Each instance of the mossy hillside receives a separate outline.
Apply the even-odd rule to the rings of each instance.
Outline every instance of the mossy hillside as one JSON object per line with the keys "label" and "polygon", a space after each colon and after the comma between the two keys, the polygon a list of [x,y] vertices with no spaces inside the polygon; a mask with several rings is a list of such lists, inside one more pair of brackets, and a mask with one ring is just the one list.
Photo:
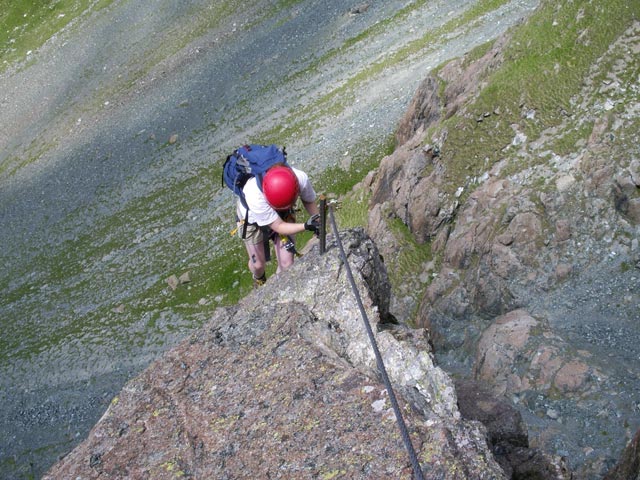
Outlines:
{"label": "mossy hillside", "polygon": [[[210,2],[183,12],[172,27],[155,32],[152,48],[141,49],[132,55],[127,63],[120,66],[119,70],[127,73],[113,78],[107,83],[92,89],[89,96],[74,99],[76,113],[56,120],[55,124],[60,131],[71,131],[79,115],[92,115],[102,111],[108,103],[115,103],[141,86],[142,81],[160,68],[168,68],[167,63],[184,49],[201,39],[217,34],[216,43],[223,43],[236,30],[247,30],[280,14],[286,20],[287,10],[303,0],[282,0],[269,4],[269,8],[264,8],[264,0],[252,0],[242,4],[243,14],[239,16],[237,2],[228,0]],[[34,52],[53,36],[73,26],[74,20],[80,17],[96,13],[110,5],[113,0],[85,1],[60,0],[38,3],[22,1],[7,3],[7,8],[0,12],[0,49],[2,61],[0,72],[12,65],[19,65],[27,56],[27,52]],[[41,159],[54,147],[57,140],[40,137],[20,155],[8,158],[0,164],[0,174],[10,176],[22,168]],[[88,83],[102,73],[87,68],[83,74]],[[218,125],[212,125],[214,131]]]}
{"label": "mossy hillside", "polygon": [[431,262],[435,266],[435,261],[431,248],[431,242],[418,243],[408,227],[398,218],[394,218],[387,224],[398,248],[393,259],[387,259],[386,264],[392,291],[397,298],[404,299],[408,297],[412,299],[413,309],[409,317],[400,319],[412,326],[415,322],[417,311],[425,291],[432,280],[432,276],[424,276],[427,272],[427,265]]}
{"label": "mossy hillside", "polygon": [[[372,63],[357,71],[341,84],[332,89],[310,104],[290,112],[289,118],[265,133],[265,137],[274,138],[282,137],[291,138],[308,136],[314,129],[322,127],[323,123],[340,114],[352,104],[355,97],[355,91],[363,89],[374,78],[415,58],[437,49],[443,38],[457,31],[470,30],[481,17],[507,3],[507,0],[485,0],[479,2],[463,13],[396,50],[385,55],[379,60]],[[423,7],[424,1],[411,3],[396,13],[394,17],[375,25],[346,41],[338,48],[331,50],[310,65],[292,75],[288,81],[320,71],[322,67],[341,55],[347,55],[350,51],[372,40],[375,36],[384,34],[385,28],[390,28],[396,22],[403,20],[418,8]]]}
{"label": "mossy hillside", "polygon": [[[545,0],[525,24],[513,31],[512,38],[504,52],[505,63],[486,79],[487,84],[474,101],[464,107],[463,113],[444,121],[434,133],[446,128],[448,136],[441,154],[447,165],[448,190],[451,195],[465,179],[478,178],[499,160],[510,157],[515,151],[509,147],[515,135],[512,125],[517,125],[530,141],[538,138],[543,131],[564,125],[573,108],[574,99],[580,92],[591,67],[606,51],[611,43],[627,29],[640,14],[640,5],[622,1],[564,2],[558,4]],[[568,135],[560,135],[556,146],[560,152],[566,152],[578,142],[586,140],[590,132],[588,123],[564,128]],[[527,169],[532,165],[513,155],[509,172]],[[484,45],[471,54],[477,57],[488,48]]]}
{"label": "mossy hillside", "polygon": [[[626,86],[633,85],[639,74],[639,69],[637,62],[633,62],[633,55],[627,42],[613,44],[600,58],[598,62],[591,67],[590,76],[583,84],[584,94],[576,95],[571,99],[572,114],[586,109],[594,113],[590,115],[572,115],[565,120],[565,126],[551,143],[552,150],[559,155],[565,155],[571,152],[575,146],[584,145],[594,129],[595,123],[593,118],[598,112],[601,117],[600,121],[607,125],[610,149],[622,152],[630,150],[629,140],[637,145],[637,126],[631,126],[626,132],[618,126],[613,127],[615,117],[621,115],[627,115],[624,111],[627,106],[631,104],[637,93]],[[605,109],[606,104],[610,105]]]}
{"label": "mossy hillside", "polygon": [[0,73],[15,62],[27,59],[30,53],[39,48],[54,35],[71,23],[76,18],[86,13],[90,10],[97,11],[110,5],[113,0],[54,0],[34,2],[30,0],[3,0],[0,4],[0,57],[3,61],[0,65]]}
{"label": "mossy hillside", "polygon": [[[115,344],[129,344],[133,347],[160,345],[165,335],[190,329],[204,322],[214,306],[234,304],[251,290],[252,282],[246,266],[246,253],[238,238],[230,234],[235,225],[232,214],[195,228],[183,226],[204,212],[220,187],[220,165],[214,163],[188,178],[165,183],[159,189],[123,204],[121,209],[103,220],[86,233],[66,242],[54,251],[43,252],[34,259],[29,270],[41,273],[14,289],[8,277],[1,282],[7,301],[23,303],[25,309],[34,309],[34,316],[26,315],[22,318],[36,318],[43,301],[50,305],[59,325],[55,332],[45,338],[37,334],[37,324],[15,323],[0,341],[0,355],[10,355],[14,358],[29,358],[72,338],[81,338],[88,342],[103,337],[102,332]],[[331,192],[335,198],[348,191],[393,148],[391,138],[371,156],[356,155],[347,171],[337,166],[322,173],[313,180],[319,192]],[[368,201],[346,199],[335,214],[340,228],[366,224]],[[172,290],[167,283],[167,277],[190,272],[191,281]],[[84,299],[94,306],[78,311],[75,299]],[[309,240],[311,234],[300,234],[299,249]],[[234,201],[230,193],[224,201],[232,213]],[[274,274],[275,261],[268,266],[268,275]],[[54,310],[53,305],[67,305]],[[190,192],[187,200],[183,192]]]}
{"label": "mossy hillside", "polygon": [[[210,208],[209,201],[219,188],[218,165],[212,165],[189,177],[160,185],[154,190],[122,205],[120,209],[83,235],[37,258],[34,266],[43,282],[53,287],[46,295],[50,302],[69,303],[68,311],[50,313],[63,319],[58,333],[46,340],[33,338],[33,343],[25,342],[19,354],[29,356],[41,351],[47,346],[68,337],[91,339],[91,325],[99,325],[110,333],[113,341],[136,337],[139,342],[156,342],[169,330],[191,327],[201,322],[216,304],[233,304],[251,289],[251,280],[246,271],[246,260],[242,244],[228,234],[234,225],[232,219],[215,219],[216,225],[201,223],[197,227],[181,228],[200,210]],[[255,135],[263,141],[286,144],[304,133],[303,126],[318,124],[341,112],[349,102],[353,89],[362,87],[372,75],[377,75],[433,48],[436,39],[477,19],[482,15],[507,2],[485,1],[477,4],[462,17],[453,19],[439,29],[436,36],[429,34],[372,65],[365,66],[365,72],[356,72],[346,84],[337,87],[304,110],[292,112],[280,121],[275,129]],[[365,139],[361,152],[367,152],[371,145],[381,145],[372,154],[354,155],[349,167],[332,166],[315,178],[318,191],[342,195],[367,174],[393,146],[388,140]],[[346,195],[337,215],[340,228],[365,224],[367,214],[366,195]],[[414,255],[427,259],[427,254],[419,248],[406,248],[407,261],[400,262],[400,272],[389,272],[397,281],[411,274],[409,269],[414,263],[418,269],[421,261],[413,261]],[[6,280],[2,286],[15,298],[43,295],[31,282],[13,290]],[[167,276],[191,271],[191,282],[171,291],[166,282]],[[95,301],[84,311],[74,311],[74,301],[86,294]],[[361,36],[347,47],[356,49],[359,42],[367,42],[382,27],[375,27],[369,34]],[[174,48],[164,48],[168,55],[182,46],[189,35],[177,38]],[[163,59],[157,57],[139,71],[147,71]],[[143,322],[151,329],[146,336],[139,327]],[[164,145],[170,155],[172,146]],[[418,2],[406,8],[418,8]],[[9,340],[0,349],[9,348]],[[281,125],[294,125],[284,130]],[[31,328],[24,324],[15,328]],[[190,192],[187,199],[182,192]],[[352,150],[358,151],[358,144]]]}
{"label": "mossy hillside", "polygon": [[55,140],[46,140],[38,138],[39,139],[34,139],[21,155],[12,155],[6,158],[0,165],[0,176],[6,177],[10,177],[26,166],[37,161],[38,159],[42,158],[54,149],[60,144]]}
{"label": "mossy hillside", "polygon": [[[344,84],[336,87],[304,108],[289,112],[288,118],[278,122],[271,131],[266,131],[263,137],[300,138],[307,136],[329,119],[343,112],[353,101],[355,90],[364,87],[372,78],[409,60],[413,55],[421,55],[436,48],[442,38],[459,29],[470,29],[481,16],[505,4],[507,0],[484,0],[438,28],[392,53],[354,73]],[[127,67],[122,70],[128,74],[117,78],[112,82],[97,89],[76,108],[83,112],[97,112],[104,108],[105,102],[116,99],[137,87],[140,80],[195,40],[233,23],[237,7],[233,1],[211,2],[208,8],[202,8],[202,13],[181,16],[195,20],[185,24],[177,19],[175,27],[162,32],[157,32],[152,51],[144,51],[132,57]],[[68,2],[57,2],[33,7],[27,2],[17,2],[3,18],[7,33],[23,14],[32,15],[40,21],[22,24],[23,34],[16,36],[33,50],[67,25],[75,16],[88,13],[87,7],[96,10],[107,6],[112,2],[105,0],[89,6],[89,2],[74,3],[74,8],[57,21],[57,17]],[[346,39],[342,46],[328,52],[305,68],[284,79],[286,85],[301,77],[306,76],[335,60],[338,55],[345,55],[379,35],[384,35],[387,28],[392,28],[395,23],[405,20],[418,9],[424,6],[425,1],[415,1],[400,10],[392,17],[376,24],[351,38]],[[261,4],[259,0],[243,4],[243,9],[254,12],[243,17],[252,19],[236,26],[245,30],[280,14],[286,19],[287,8],[301,1],[285,0],[279,1],[268,9],[258,8]],[[51,148],[46,142],[44,146],[32,147],[32,153],[3,162],[0,173],[11,174],[26,165],[36,161]],[[33,32],[41,30],[40,24],[50,26],[36,37]],[[217,122],[209,125],[214,132],[219,126]],[[227,118],[227,124],[235,124],[237,119]],[[74,122],[76,117],[72,115],[67,121]],[[237,111],[242,111],[242,105],[238,105]],[[264,88],[273,88],[271,83]],[[96,72],[85,72],[90,76]],[[225,116],[230,117],[230,113],[226,111]]]}

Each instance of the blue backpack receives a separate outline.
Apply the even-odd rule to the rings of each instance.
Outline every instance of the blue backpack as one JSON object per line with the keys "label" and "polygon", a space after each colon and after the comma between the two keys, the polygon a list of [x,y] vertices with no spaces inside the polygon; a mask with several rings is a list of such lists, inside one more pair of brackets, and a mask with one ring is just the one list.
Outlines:
{"label": "blue backpack", "polygon": [[282,164],[287,165],[286,158],[286,152],[284,147],[280,148],[275,145],[267,145],[251,144],[242,146],[237,149],[227,157],[223,167],[222,182],[237,195],[247,212],[245,217],[242,238],[245,238],[247,222],[248,222],[248,206],[243,192],[243,188],[250,177],[256,177],[258,186],[262,191],[262,179],[267,170],[276,164]]}

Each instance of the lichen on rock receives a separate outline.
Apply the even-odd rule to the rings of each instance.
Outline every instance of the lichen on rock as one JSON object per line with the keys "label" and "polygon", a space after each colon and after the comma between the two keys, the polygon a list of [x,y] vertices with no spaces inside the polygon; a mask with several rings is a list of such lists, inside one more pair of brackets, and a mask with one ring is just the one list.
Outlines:
{"label": "lichen on rock", "polygon": [[[50,470],[44,479],[81,477],[86,478],[248,478],[412,478],[412,470],[384,384],[380,381],[374,357],[353,292],[348,285],[345,271],[330,235],[327,252],[321,256],[315,246],[289,271],[275,276],[233,308],[217,308],[210,322],[127,384],[86,440]],[[375,331],[375,335],[419,461],[428,478],[473,479],[506,478],[488,448],[484,426],[460,419],[453,382],[433,361],[424,332],[380,321],[388,312],[388,285],[386,270],[374,243],[359,229],[343,232],[341,236],[367,316]]]}

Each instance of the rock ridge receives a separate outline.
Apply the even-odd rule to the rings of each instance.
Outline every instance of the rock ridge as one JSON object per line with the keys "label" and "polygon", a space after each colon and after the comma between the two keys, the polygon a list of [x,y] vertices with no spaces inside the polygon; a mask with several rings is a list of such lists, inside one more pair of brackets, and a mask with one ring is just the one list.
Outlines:
{"label": "rock ridge", "polygon": [[[385,390],[376,373],[375,360],[331,235],[324,256],[313,246],[291,270],[274,277],[234,307],[217,309],[208,324],[126,384],[84,442],[54,466],[43,478],[275,478],[412,478],[412,472]],[[488,448],[485,429],[479,422],[463,420],[458,411],[454,383],[433,361],[424,332],[393,324],[381,325],[386,302],[376,303],[376,299],[389,298],[389,285],[378,249],[360,228],[340,234],[367,314],[374,327],[375,334],[419,459],[428,478],[487,479],[507,478]]]}

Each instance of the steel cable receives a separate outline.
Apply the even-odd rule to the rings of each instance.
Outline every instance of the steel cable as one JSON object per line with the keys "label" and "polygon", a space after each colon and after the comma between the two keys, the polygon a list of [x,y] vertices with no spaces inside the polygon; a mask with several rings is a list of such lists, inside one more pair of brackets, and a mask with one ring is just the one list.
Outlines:
{"label": "steel cable", "polygon": [[353,291],[355,297],[371,344],[375,354],[378,369],[381,375],[390,399],[402,437],[413,467],[415,480],[424,480],[422,470],[412,443],[398,403],[391,384],[371,326],[356,285],[341,241],[339,235],[333,212],[333,208],[329,207],[329,215],[332,227],[349,282]]}

